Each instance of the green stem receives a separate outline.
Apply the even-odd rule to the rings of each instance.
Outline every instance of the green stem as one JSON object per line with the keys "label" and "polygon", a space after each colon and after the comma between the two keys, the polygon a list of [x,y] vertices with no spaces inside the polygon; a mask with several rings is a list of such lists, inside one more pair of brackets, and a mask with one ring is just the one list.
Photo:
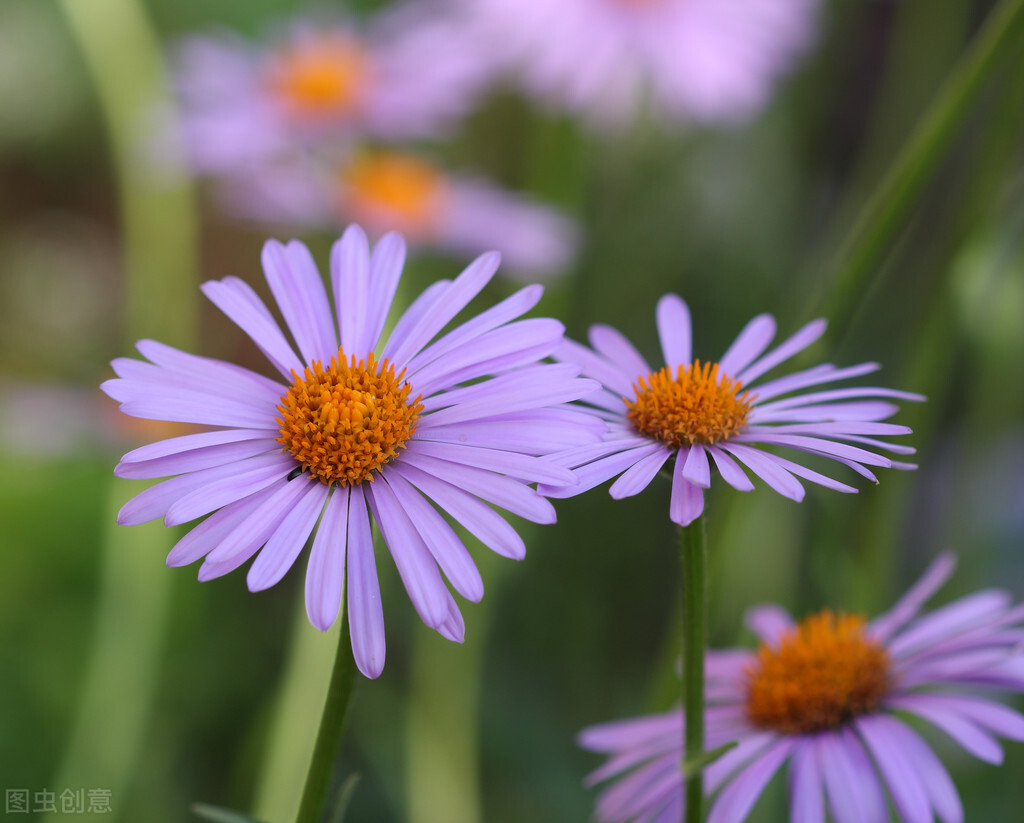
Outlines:
{"label": "green stem", "polygon": [[[704,667],[706,644],[706,604],[707,582],[706,568],[707,552],[705,523],[702,517],[681,530],[683,601],[682,692],[684,708],[684,762],[694,761],[704,750]],[[703,776],[701,770],[686,779],[685,823],[699,823],[703,818]]]}
{"label": "green stem", "polygon": [[319,730],[295,823],[318,823],[324,806],[351,703],[351,699],[354,689],[356,667],[352,651],[347,615],[347,608],[343,608],[341,628],[338,637],[338,644],[335,661],[321,719]]}
{"label": "green stem", "polygon": [[1003,0],[990,14],[980,30],[956,64],[933,102],[838,247],[833,264],[834,278],[815,295],[814,312],[836,320],[841,317],[849,318],[855,295],[866,291],[865,282],[880,260],[957,133],[957,129],[984,83],[1007,54],[1012,54],[1020,44],[1019,34],[1024,22],[1024,0]]}

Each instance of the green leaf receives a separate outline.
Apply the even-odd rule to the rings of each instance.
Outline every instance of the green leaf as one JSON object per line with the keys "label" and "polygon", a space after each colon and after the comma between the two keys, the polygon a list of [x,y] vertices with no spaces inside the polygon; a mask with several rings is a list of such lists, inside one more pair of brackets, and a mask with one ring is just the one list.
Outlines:
{"label": "green leaf", "polygon": [[687,780],[704,770],[705,768],[738,745],[738,741],[732,741],[713,750],[703,752],[689,759],[683,763],[682,768],[684,780]]}
{"label": "green leaf", "polygon": [[249,815],[233,810],[201,803],[196,803],[191,806],[191,811],[201,818],[217,823],[263,823],[263,822]]}
{"label": "green leaf", "polygon": [[345,814],[356,787],[361,777],[360,773],[354,773],[349,776],[336,793],[334,804],[331,815],[329,819],[329,823],[342,823]]}

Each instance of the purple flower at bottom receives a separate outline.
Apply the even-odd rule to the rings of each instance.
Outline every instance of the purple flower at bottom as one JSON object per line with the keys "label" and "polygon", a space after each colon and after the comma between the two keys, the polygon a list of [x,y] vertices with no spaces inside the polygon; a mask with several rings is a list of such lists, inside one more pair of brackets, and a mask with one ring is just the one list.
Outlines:
{"label": "purple flower at bottom", "polygon": [[705,489],[710,487],[712,463],[727,484],[742,492],[754,489],[744,467],[781,495],[800,502],[805,494],[800,478],[848,494],[856,489],[763,448],[781,448],[835,460],[877,483],[868,466],[903,469],[915,468],[877,454],[877,450],[910,455],[915,449],[877,439],[911,433],[908,427],[882,422],[899,410],[889,399],[924,400],[921,395],[875,387],[854,387],[806,392],[802,390],[867,374],[880,368],[873,362],[842,368],[826,363],[759,383],[762,376],[808,347],[825,332],[825,320],[812,321],[769,351],[777,327],[773,317],[762,314],[751,320],[717,363],[693,359],[690,310],[682,299],[670,293],[659,300],[655,315],[665,366],[656,372],[621,333],[605,324],[590,327],[593,350],[567,339],[554,358],[582,366],[582,375],[600,380],[605,390],[584,397],[585,408],[609,425],[602,444],[566,449],[551,460],[577,470],[579,486],[539,487],[548,497],[572,497],[618,475],[609,492],[616,500],[641,493],[673,456],[670,518],[684,527],[703,514]]}
{"label": "purple flower at bottom", "polygon": [[114,472],[129,479],[174,476],[137,495],[120,510],[118,523],[132,525],[162,517],[169,527],[207,516],[178,542],[167,557],[168,566],[183,566],[204,558],[198,577],[203,581],[226,574],[255,556],[246,579],[253,592],[275,585],[291,567],[315,529],[306,576],[306,604],[311,623],[325,631],[336,619],[345,589],[354,658],[366,677],[379,676],[385,660],[384,624],[370,523],[376,522],[416,610],[424,622],[450,640],[462,641],[464,622],[442,573],[457,593],[473,602],[483,597],[483,582],[466,548],[442,512],[500,555],[518,559],[526,553],[522,538],[488,503],[536,523],[554,523],[554,508],[528,483],[575,483],[574,474],[541,458],[571,441],[583,445],[598,440],[603,424],[562,405],[596,389],[594,381],[577,378],[579,367],[539,362],[561,344],[563,326],[549,318],[517,319],[539,301],[543,288],[531,285],[438,336],[492,278],[500,260],[495,252],[482,255],[453,280],[433,283],[404,312],[389,335],[382,335],[404,264],[405,244],[396,233],[383,237],[371,253],[365,232],[351,225],[330,254],[333,304],[308,249],[299,242],[265,244],[262,260],[267,283],[298,349],[288,341],[270,311],[250,286],[234,277],[203,284],[204,294],[249,336],[285,380],[274,380],[234,364],[192,355],[147,339],[136,346],[149,363],[120,357],[111,364],[118,376],[101,386],[130,416],[203,425],[211,430],[156,442],[124,455]]}
{"label": "purple flower at bottom", "polygon": [[[742,823],[771,779],[788,762],[789,802],[793,823],[881,823],[889,820],[889,802],[904,823],[931,823],[934,814],[945,823],[963,821],[964,811],[951,778],[931,748],[903,717],[934,725],[974,757],[998,765],[1004,756],[996,736],[1024,742],[1024,716],[992,699],[992,690],[1024,691],[1024,607],[1012,604],[1009,594],[996,589],[974,593],[918,618],[922,605],[950,576],[956,561],[943,554],[892,609],[867,623],[862,617],[822,612],[797,623],[779,606],[761,606],[748,612],[747,623],[762,641],[758,652],[731,650],[709,652],[706,659],[706,749],[738,744],[705,769],[705,791],[713,799],[707,823]],[[683,716],[679,708],[667,713],[597,725],[582,731],[579,742],[585,749],[610,755],[608,762],[587,777],[588,785],[615,778],[597,800],[596,818],[607,823],[679,821],[683,806],[682,752]]]}

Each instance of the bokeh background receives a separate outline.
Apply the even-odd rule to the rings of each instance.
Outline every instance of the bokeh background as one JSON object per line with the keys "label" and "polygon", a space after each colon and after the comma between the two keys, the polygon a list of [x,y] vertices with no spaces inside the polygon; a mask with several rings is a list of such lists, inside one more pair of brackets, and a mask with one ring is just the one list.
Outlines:
{"label": "bokeh background", "polygon": [[[695,353],[714,359],[754,313],[773,313],[783,336],[824,311],[834,323],[811,356],[842,365],[876,359],[884,365],[877,383],[928,394],[928,404],[904,408],[897,420],[913,426],[920,468],[843,497],[812,486],[801,505],[762,490],[745,496],[716,487],[709,496],[712,645],[750,643],[742,612],[756,602],[779,601],[799,614],[824,606],[871,612],[886,608],[940,550],[954,548],[961,565],[940,600],[992,585],[1024,597],[1024,45],[1021,31],[971,96],[859,280],[838,293],[852,228],[940,94],[995,4],[973,0],[828,0],[817,10],[814,43],[755,117],[732,126],[640,123],[612,133],[595,133],[567,115],[537,105],[506,81],[491,88],[449,138],[429,145],[443,159],[559,209],[579,223],[580,247],[572,262],[550,278],[538,313],[559,316],[578,340],[593,322],[613,323],[656,360],[654,304],[667,290],[682,294],[694,311]],[[269,592],[249,594],[241,573],[200,585],[193,570],[162,567],[169,540],[161,526],[118,529],[113,514],[139,487],[110,473],[120,453],[163,433],[122,416],[97,387],[138,336],[187,341],[199,352],[266,368],[241,333],[198,297],[198,282],[234,273],[264,292],[258,254],[265,238],[301,236],[323,265],[336,232],[239,221],[223,214],[205,182],[152,170],[132,136],[149,106],[173,104],[166,76],[166,49],[179,37],[219,25],[256,39],[302,6],[271,0],[0,0],[0,788],[32,791],[110,790],[110,813],[26,816],[172,823],[191,820],[194,801],[235,808],[284,823],[299,788],[334,644],[302,617],[302,563]],[[603,489],[557,504],[559,524],[523,527],[529,554],[520,565],[476,551],[488,592],[480,605],[466,604],[467,642],[453,647],[418,622],[388,558],[379,557],[388,635],[388,663],[380,680],[360,682],[339,774],[360,773],[347,820],[381,823],[563,823],[588,819],[595,795],[580,782],[598,759],[576,748],[574,736],[585,724],[667,708],[674,700],[679,611],[678,540],[668,519],[668,482],[658,482],[636,499],[613,503]],[[930,734],[950,768],[971,820],[1017,821],[1024,806],[1024,746],[1009,744],[1005,766],[993,770]],[[408,293],[458,271],[467,259],[422,250],[407,266]],[[751,819],[784,820],[783,783],[777,778]],[[320,5],[369,16],[386,4],[367,1]],[[490,301],[517,287],[506,280],[490,287]]]}

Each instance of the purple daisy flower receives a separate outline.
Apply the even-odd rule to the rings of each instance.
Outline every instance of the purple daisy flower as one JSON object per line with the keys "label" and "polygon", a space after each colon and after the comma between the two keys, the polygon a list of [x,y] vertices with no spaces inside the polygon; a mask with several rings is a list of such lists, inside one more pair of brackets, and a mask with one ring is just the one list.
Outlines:
{"label": "purple daisy flower", "polygon": [[[921,606],[949,577],[956,562],[949,554],[941,556],[891,610],[868,622],[861,617],[823,612],[797,623],[779,606],[762,606],[748,612],[747,623],[762,641],[758,651],[727,650],[706,655],[707,750],[734,742],[738,744],[705,769],[705,792],[714,798],[707,823],[742,823],[766,786],[787,760],[791,818],[796,823],[879,823],[889,820],[890,801],[904,823],[931,823],[934,814],[945,823],[958,823],[965,818],[961,801],[947,771],[924,739],[904,719],[904,714],[937,727],[970,754],[986,762],[1001,764],[1003,753],[996,736],[1024,742],[1024,716],[992,699],[991,690],[1024,691],[1024,608],[1003,591],[985,590],[962,598],[919,618]],[[592,726],[580,734],[580,746],[611,757],[586,779],[589,784],[617,778],[598,798],[596,818],[607,823],[631,821],[679,821],[683,806],[682,748],[684,719],[679,708],[668,713]]]}
{"label": "purple daisy flower", "polygon": [[817,0],[541,0],[450,0],[467,18],[467,39],[488,42],[490,59],[507,61],[518,74],[527,91],[552,107],[581,113],[598,126],[621,126],[631,121],[648,102],[654,115],[669,121],[724,122],[743,121],[764,106],[778,77],[788,70],[812,40]]}
{"label": "purple daisy flower", "polygon": [[880,367],[873,362],[840,369],[827,363],[757,384],[764,374],[806,348],[824,333],[826,321],[815,320],[769,351],[776,329],[774,318],[762,314],[752,319],[717,363],[694,360],[691,349],[691,318],[685,301],[670,293],[659,300],[656,315],[665,367],[655,372],[623,334],[606,325],[591,326],[589,338],[596,352],[567,339],[554,358],[580,364],[584,375],[598,379],[605,389],[584,398],[592,413],[609,424],[601,444],[569,448],[551,459],[563,466],[576,468],[581,484],[571,487],[541,486],[541,492],[551,497],[572,497],[620,474],[609,490],[614,499],[632,496],[643,490],[674,455],[670,512],[671,520],[685,527],[703,513],[705,489],[710,487],[712,462],[729,486],[744,492],[754,488],[741,464],[777,492],[799,502],[805,493],[798,477],[849,494],[857,489],[758,447],[783,447],[836,460],[876,483],[870,467],[915,468],[877,454],[878,448],[902,455],[914,453],[912,448],[880,441],[879,437],[909,434],[908,427],[882,422],[899,409],[885,398],[924,400],[920,395],[877,387],[856,387],[797,393],[803,389],[867,374]]}
{"label": "purple daisy flower", "polygon": [[576,483],[572,473],[541,458],[569,441],[582,445],[598,440],[601,422],[563,405],[597,388],[572,365],[539,363],[561,343],[564,327],[552,318],[517,319],[538,302],[543,288],[531,285],[437,337],[494,276],[500,257],[494,253],[483,254],[452,281],[436,281],[415,300],[387,337],[381,336],[404,265],[405,243],[397,233],[385,236],[371,252],[363,229],[351,225],[330,254],[333,308],[313,258],[302,243],[268,241],[261,256],[267,282],[298,350],[291,345],[266,306],[249,285],[234,276],[203,284],[204,294],[248,335],[285,379],[274,380],[231,363],[195,356],[146,339],[136,345],[148,362],[122,358],[112,364],[118,376],[101,386],[129,416],[210,426],[210,431],[163,440],[125,454],[114,473],[128,479],[173,476],[133,498],[120,511],[117,522],[129,526],[162,517],[169,527],[209,515],[178,542],[167,558],[168,566],[182,566],[203,558],[200,581],[224,575],[256,555],[246,579],[253,592],[275,585],[289,569],[316,527],[306,575],[306,604],[311,623],[325,631],[337,617],[347,579],[347,605],[355,660],[366,677],[379,676],[385,660],[384,626],[371,529],[372,514],[422,621],[451,640],[462,641],[465,623],[441,573],[464,598],[477,602],[483,594],[482,580],[465,546],[438,508],[499,554],[518,559],[526,553],[523,541],[489,503],[536,523],[555,522],[554,508],[528,483]]}

